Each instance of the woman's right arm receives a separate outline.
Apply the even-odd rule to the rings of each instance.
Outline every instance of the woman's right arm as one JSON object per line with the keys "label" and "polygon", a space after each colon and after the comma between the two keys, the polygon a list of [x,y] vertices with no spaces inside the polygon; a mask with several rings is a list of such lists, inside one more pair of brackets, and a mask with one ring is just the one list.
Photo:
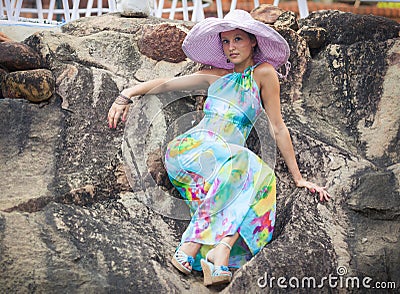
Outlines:
{"label": "woman's right arm", "polygon": [[124,98],[118,97],[117,98],[110,108],[108,114],[108,123],[110,128],[116,128],[118,120],[126,121],[130,105],[128,100],[126,98],[130,99],[133,97],[148,94],[155,94],[177,90],[192,90],[206,88],[219,76],[219,71],[215,70],[203,70],[193,74],[180,77],[168,78],[161,78],[152,80],[137,84],[137,85],[124,89],[121,93]]}

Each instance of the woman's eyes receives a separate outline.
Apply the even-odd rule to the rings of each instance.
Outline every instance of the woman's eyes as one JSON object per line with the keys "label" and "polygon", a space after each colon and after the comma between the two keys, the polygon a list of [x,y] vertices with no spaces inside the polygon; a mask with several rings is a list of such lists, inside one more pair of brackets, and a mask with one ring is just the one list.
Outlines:
{"label": "woman's eyes", "polygon": [[[234,40],[234,42],[238,42],[243,39],[240,37],[235,37]],[[222,43],[225,44],[229,44],[229,40],[222,40]]]}

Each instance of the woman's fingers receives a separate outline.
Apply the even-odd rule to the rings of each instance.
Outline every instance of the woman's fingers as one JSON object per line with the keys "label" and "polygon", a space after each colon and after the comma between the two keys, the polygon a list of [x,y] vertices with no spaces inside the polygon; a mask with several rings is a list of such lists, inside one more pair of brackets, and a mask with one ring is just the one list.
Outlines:
{"label": "woman's fingers", "polygon": [[326,191],[322,189],[319,194],[320,194],[320,200],[322,203],[325,199],[325,201],[329,201],[331,197],[329,193]]}
{"label": "woman's fingers", "polygon": [[331,196],[326,190],[326,186],[322,187],[319,186],[311,182],[305,181],[302,183],[306,189],[308,189],[311,193],[315,193],[318,192],[320,197],[319,197],[321,202],[330,200]]}
{"label": "woman's fingers", "polygon": [[112,128],[113,127],[113,123],[114,115],[115,112],[111,107],[108,113],[108,122],[109,128]]}
{"label": "woman's fingers", "polygon": [[114,116],[113,123],[113,128],[116,128],[117,126],[118,120],[120,116],[120,113],[118,112],[116,112]]}
{"label": "woman's fingers", "polygon": [[325,201],[329,201],[331,197],[331,196],[325,189],[327,188],[323,187],[318,187],[317,190],[318,191],[320,196],[320,200],[321,202]]}
{"label": "woman's fingers", "polygon": [[110,128],[116,128],[117,126],[118,121],[121,117],[122,121],[125,121],[129,110],[129,105],[122,105],[116,104],[114,103],[111,107],[108,113],[108,123]]}
{"label": "woman's fingers", "polygon": [[125,122],[127,118],[127,116],[129,112],[129,106],[128,106],[124,109],[122,117],[122,121]]}

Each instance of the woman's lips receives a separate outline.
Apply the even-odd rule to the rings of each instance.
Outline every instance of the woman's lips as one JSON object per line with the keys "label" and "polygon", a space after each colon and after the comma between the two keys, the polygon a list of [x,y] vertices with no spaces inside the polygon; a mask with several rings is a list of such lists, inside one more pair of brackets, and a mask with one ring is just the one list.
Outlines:
{"label": "woman's lips", "polygon": [[231,53],[229,56],[232,58],[234,58],[238,56],[240,54],[235,53]]}

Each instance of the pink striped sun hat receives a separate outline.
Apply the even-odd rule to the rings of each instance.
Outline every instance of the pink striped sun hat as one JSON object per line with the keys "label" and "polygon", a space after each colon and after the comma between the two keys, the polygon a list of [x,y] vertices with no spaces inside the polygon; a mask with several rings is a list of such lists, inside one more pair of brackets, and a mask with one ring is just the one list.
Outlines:
{"label": "pink striped sun hat", "polygon": [[182,45],[182,48],[187,57],[193,61],[219,68],[230,69],[234,69],[234,64],[227,62],[227,58],[224,53],[222,44],[219,33],[236,29],[240,29],[256,36],[258,45],[258,49],[255,53],[253,58],[255,63],[264,62],[268,62],[276,69],[284,64],[288,65],[288,60],[290,53],[289,45],[283,37],[276,31],[267,25],[252,18],[250,14],[243,10],[231,10],[223,19],[212,17],[206,18],[194,26],[187,35]]}

